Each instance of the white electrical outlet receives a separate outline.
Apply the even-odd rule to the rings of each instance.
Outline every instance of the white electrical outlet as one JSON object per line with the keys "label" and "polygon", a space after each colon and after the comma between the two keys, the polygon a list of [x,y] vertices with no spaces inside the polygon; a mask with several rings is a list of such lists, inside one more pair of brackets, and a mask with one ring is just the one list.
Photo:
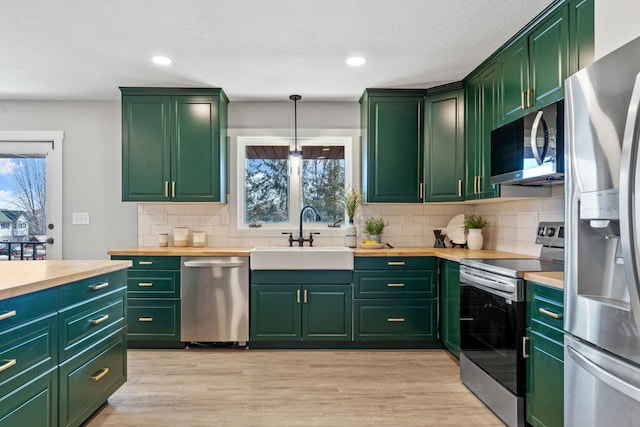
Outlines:
{"label": "white electrical outlet", "polygon": [[158,214],[154,214],[153,219],[154,223],[157,225],[163,225],[167,224],[167,214],[165,213],[160,213]]}
{"label": "white electrical outlet", "polygon": [[75,225],[88,225],[90,221],[89,220],[89,213],[87,212],[73,212],[72,217],[72,223]]}

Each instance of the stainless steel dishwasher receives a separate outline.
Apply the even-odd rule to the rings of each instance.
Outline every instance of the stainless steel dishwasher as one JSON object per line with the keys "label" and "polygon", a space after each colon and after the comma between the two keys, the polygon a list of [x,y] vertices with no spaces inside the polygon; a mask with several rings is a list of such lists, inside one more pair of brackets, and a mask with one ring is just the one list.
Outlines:
{"label": "stainless steel dishwasher", "polygon": [[181,341],[186,342],[208,343],[217,342],[236,342],[240,345],[245,345],[249,338],[249,282],[248,257],[181,257]]}

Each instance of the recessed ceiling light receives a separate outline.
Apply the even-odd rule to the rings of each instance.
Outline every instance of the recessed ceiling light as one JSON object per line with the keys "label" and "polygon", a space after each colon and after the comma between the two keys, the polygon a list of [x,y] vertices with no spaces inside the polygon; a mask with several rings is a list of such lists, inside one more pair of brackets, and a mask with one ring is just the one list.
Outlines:
{"label": "recessed ceiling light", "polygon": [[351,57],[346,60],[346,63],[351,66],[358,66],[363,65],[366,61],[367,60],[363,57],[357,56],[353,56],[355,57]]}
{"label": "recessed ceiling light", "polygon": [[152,56],[152,60],[155,64],[162,65],[169,65],[173,62],[172,61],[170,58],[162,56],[154,56],[153,58]]}

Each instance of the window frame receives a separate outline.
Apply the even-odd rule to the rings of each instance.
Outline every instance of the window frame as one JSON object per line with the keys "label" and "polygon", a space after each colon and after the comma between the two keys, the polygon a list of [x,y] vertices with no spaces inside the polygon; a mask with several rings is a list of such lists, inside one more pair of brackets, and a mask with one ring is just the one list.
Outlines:
{"label": "window frame", "polygon": [[[237,173],[233,174],[236,178],[235,195],[233,191],[230,198],[231,217],[236,219],[231,221],[231,234],[245,236],[278,236],[283,232],[292,232],[299,229],[299,214],[302,207],[302,191],[300,175],[301,171],[293,171],[290,163],[289,168],[289,222],[275,224],[261,223],[261,227],[249,227],[249,223],[244,223],[244,213],[246,208],[244,163],[245,159],[245,146],[250,145],[287,145],[291,151],[294,147],[294,138],[287,136],[269,135],[270,131],[263,134],[241,135],[235,136],[236,147],[231,158],[232,164],[236,167]],[[298,146],[334,146],[339,145],[344,147],[344,180],[346,189],[354,185],[354,136],[344,131],[335,134],[324,131],[309,132],[298,136]],[[304,222],[305,231],[321,231],[324,236],[340,235],[340,228],[328,228],[327,225],[334,222],[325,221],[321,222]]]}

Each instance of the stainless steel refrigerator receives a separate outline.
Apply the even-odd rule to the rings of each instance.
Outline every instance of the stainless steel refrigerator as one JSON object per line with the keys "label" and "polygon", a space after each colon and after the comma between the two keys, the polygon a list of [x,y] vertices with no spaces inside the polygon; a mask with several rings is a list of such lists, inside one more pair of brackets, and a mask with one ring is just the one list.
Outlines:
{"label": "stainless steel refrigerator", "polygon": [[566,426],[638,426],[640,420],[640,37],[572,76],[566,81],[565,116],[565,207],[566,239],[565,285],[565,368],[564,413]]}

